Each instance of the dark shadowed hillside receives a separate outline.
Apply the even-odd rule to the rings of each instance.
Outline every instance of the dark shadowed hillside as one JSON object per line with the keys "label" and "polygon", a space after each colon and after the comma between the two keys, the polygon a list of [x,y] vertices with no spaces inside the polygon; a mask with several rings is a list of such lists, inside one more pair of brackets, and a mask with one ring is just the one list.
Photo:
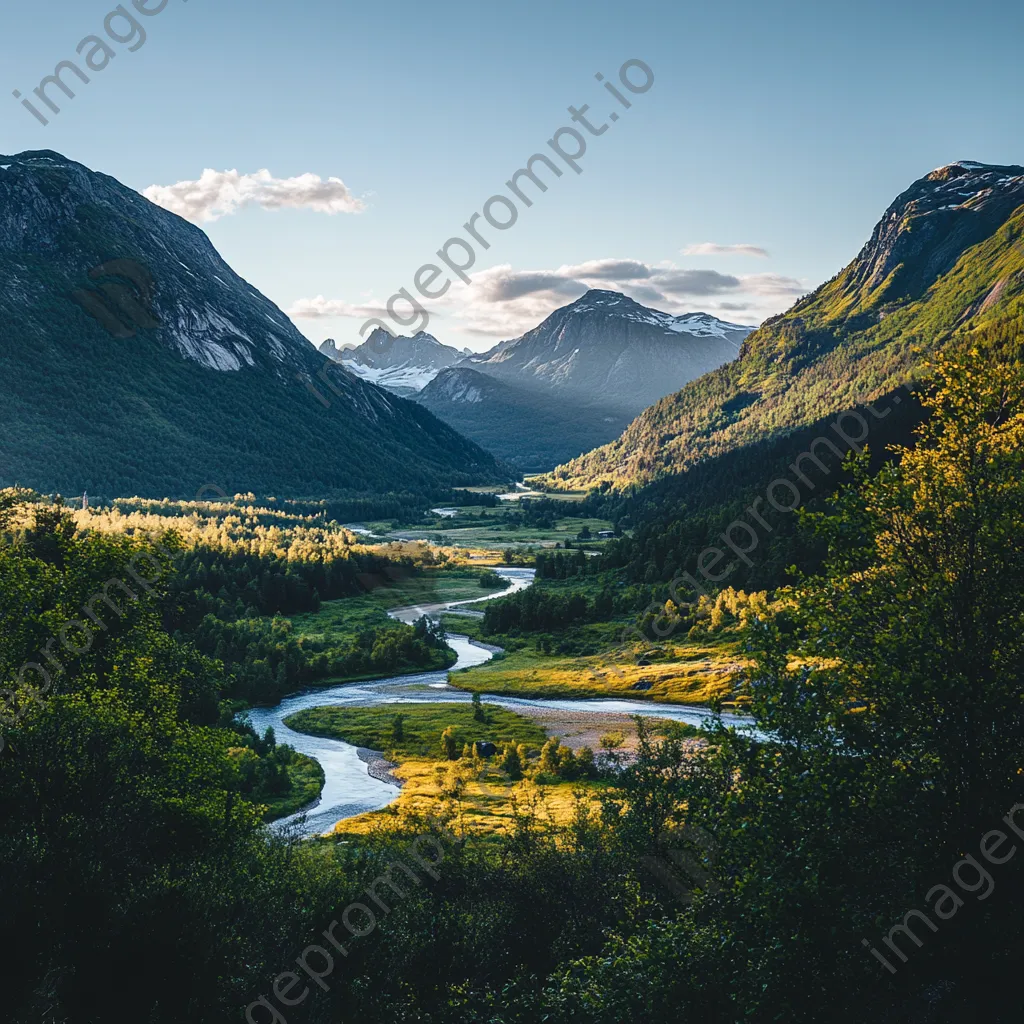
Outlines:
{"label": "dark shadowed hillside", "polygon": [[465,365],[444,369],[414,398],[438,417],[497,456],[524,471],[542,471],[588,450],[601,439],[614,437],[626,424],[628,418],[597,408],[577,407],[555,396],[504,382]]}

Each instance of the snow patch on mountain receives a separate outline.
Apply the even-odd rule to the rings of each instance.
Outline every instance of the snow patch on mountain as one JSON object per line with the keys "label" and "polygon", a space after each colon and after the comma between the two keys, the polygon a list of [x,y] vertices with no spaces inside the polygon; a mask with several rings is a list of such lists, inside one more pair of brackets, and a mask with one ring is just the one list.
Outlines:
{"label": "snow patch on mountain", "polygon": [[344,359],[340,362],[352,374],[386,389],[398,392],[419,392],[436,377],[440,369],[411,365],[404,365],[393,367],[377,367],[369,366],[352,359]]}

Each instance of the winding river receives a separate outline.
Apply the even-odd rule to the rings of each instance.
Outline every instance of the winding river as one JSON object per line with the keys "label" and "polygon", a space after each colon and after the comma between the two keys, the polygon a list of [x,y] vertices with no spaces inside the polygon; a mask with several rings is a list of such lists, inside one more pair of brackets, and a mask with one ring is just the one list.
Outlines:
{"label": "winding river", "polygon": [[[451,670],[441,670],[311,690],[287,698],[274,707],[250,709],[247,716],[260,735],[271,726],[278,740],[317,760],[323,768],[326,780],[320,798],[311,808],[274,822],[272,828],[301,836],[313,836],[329,832],[338,821],[389,805],[400,793],[396,786],[370,777],[354,746],[341,741],[307,735],[290,729],[283,720],[301,710],[323,706],[369,706],[417,702],[470,702],[471,694],[453,687],[447,682],[447,672],[479,665],[491,659],[495,650],[450,632],[445,638],[459,658]],[[618,699],[534,699],[483,695],[485,702],[516,710],[530,707],[649,716],[700,725],[710,714],[699,707]],[[444,610],[501,597],[532,585],[535,570],[520,568],[498,568],[497,572],[509,586],[484,598],[397,609],[389,614],[408,623],[425,614],[435,616]],[[735,724],[747,724],[747,719],[737,719]]]}

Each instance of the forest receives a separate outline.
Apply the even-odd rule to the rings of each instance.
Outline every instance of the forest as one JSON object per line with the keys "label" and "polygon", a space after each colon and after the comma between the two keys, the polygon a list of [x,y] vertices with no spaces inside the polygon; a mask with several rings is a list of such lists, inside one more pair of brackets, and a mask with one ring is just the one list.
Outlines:
{"label": "forest", "polygon": [[[242,550],[202,550],[177,534],[89,528],[78,513],[24,492],[5,492],[0,517],[0,669],[7,680],[0,759],[0,929],[8,1020],[99,1023],[133,1017],[148,1022],[488,1022],[492,1024],[647,1021],[927,1021],[940,997],[947,1019],[1009,1020],[1019,987],[1013,969],[1024,940],[1018,907],[1024,888],[1016,847],[1024,838],[1022,665],[1024,661],[1024,372],[1005,351],[973,349],[939,361],[922,396],[924,413],[905,446],[883,463],[861,455],[830,502],[801,516],[796,526],[821,557],[742,615],[754,733],[711,721],[698,748],[642,730],[637,757],[604,770],[597,809],[582,800],[571,824],[557,828],[524,808],[510,833],[480,841],[448,821],[398,820],[353,842],[300,841],[267,833],[256,783],[272,790],[281,760],[273,737],[248,736],[232,715],[245,685],[257,690],[234,641],[290,647],[287,636],[249,636],[252,624],[346,591],[361,574],[383,568],[356,550],[307,564]],[[448,830],[443,863],[380,913],[374,931],[350,944],[326,988],[296,971],[296,958],[410,846],[431,830]],[[505,604],[526,623],[584,613],[580,601]],[[110,579],[126,580],[134,595],[90,620],[81,611]],[[594,597],[585,566],[562,584]],[[259,783],[250,763],[274,754]],[[426,650],[435,638],[405,627]],[[282,686],[295,685],[287,652]]]}

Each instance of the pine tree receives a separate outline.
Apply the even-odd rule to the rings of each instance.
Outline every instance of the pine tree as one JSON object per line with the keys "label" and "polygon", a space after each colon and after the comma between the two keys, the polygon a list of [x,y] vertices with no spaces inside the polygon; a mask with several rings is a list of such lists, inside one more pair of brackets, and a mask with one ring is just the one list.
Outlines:
{"label": "pine tree", "polygon": [[404,739],[404,722],[405,716],[402,714],[396,714],[392,720],[391,740],[395,743],[401,743]]}

